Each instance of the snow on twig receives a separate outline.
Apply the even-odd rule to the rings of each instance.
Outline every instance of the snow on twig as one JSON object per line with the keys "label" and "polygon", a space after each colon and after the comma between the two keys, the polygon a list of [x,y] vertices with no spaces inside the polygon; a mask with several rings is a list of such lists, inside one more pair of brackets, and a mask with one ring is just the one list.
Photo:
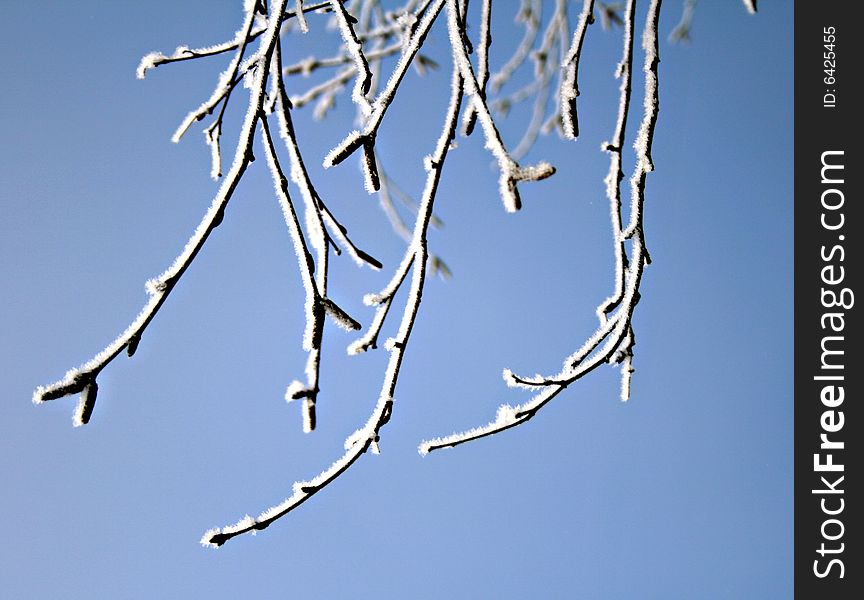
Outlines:
{"label": "snow on twig", "polygon": [[408,295],[399,329],[389,349],[390,355],[378,401],[366,424],[347,438],[345,442],[345,453],[328,468],[312,479],[294,483],[292,495],[282,502],[261,513],[257,518],[245,517],[236,524],[207,531],[201,539],[202,545],[218,547],[235,536],[264,529],[278,519],[295,509],[332,482],[352,465],[369,449],[377,450],[380,430],[391,418],[396,387],[405,351],[420,305],[425,279],[428,250],[426,236],[444,162],[454,136],[462,101],[461,83],[454,71],[453,90],[442,133],[432,157],[428,164],[426,185],[415,225],[411,243],[406,251],[412,273]]}
{"label": "snow on twig", "polygon": [[[85,397],[76,414],[76,422],[85,423],[96,397],[97,386],[93,385],[100,372],[126,348],[131,357],[137,347],[143,333],[215,228],[221,223],[225,210],[250,162],[253,138],[264,100],[268,69],[266,65],[273,53],[278,35],[280,19],[272,19],[262,39],[258,57],[260,67],[255,70],[247,111],[242,124],[241,131],[232,166],[203,218],[181,252],[163,273],[147,282],[146,288],[150,297],[148,302],[129,326],[116,339],[84,365],[68,371],[64,379],[49,385],[37,387],[33,399],[37,403],[83,392]],[[281,14],[285,0],[275,0],[277,14]]]}
{"label": "snow on twig", "polygon": [[583,8],[576,28],[574,32],[571,46],[562,64],[565,75],[562,79],[559,94],[563,128],[566,137],[570,139],[577,139],[579,132],[576,101],[579,95],[578,80],[578,71],[583,43],[588,26],[594,22],[594,0],[584,0]]}
{"label": "snow on twig", "polygon": [[[659,107],[659,90],[657,77],[659,58],[657,26],[661,0],[652,0],[648,11],[643,36],[645,88],[644,116],[634,143],[637,154],[637,165],[631,179],[631,222],[632,254],[627,271],[625,290],[618,308],[583,345],[579,350],[567,358],[560,373],[550,377],[523,378],[506,369],[503,376],[508,385],[540,388],[539,392],[527,402],[516,406],[504,405],[500,407],[494,420],[483,426],[421,442],[418,449],[421,454],[483,438],[517,426],[531,419],[544,406],[570,385],[609,360],[622,362],[622,396],[629,394],[633,344],[632,325],[633,312],[639,300],[639,289],[644,268],[648,261],[642,230],[642,210],[646,176],[653,168],[650,156]],[[628,18],[632,20],[634,11],[628,10]],[[618,127],[623,132],[624,124],[619,120]],[[625,50],[625,59],[633,54]],[[629,41],[625,34],[625,46]],[[622,88],[622,98],[626,92]]]}

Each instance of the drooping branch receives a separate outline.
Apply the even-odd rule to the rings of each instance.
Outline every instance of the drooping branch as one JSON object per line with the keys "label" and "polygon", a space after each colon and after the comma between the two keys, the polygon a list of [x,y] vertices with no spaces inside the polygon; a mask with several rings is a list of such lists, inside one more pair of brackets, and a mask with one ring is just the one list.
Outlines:
{"label": "drooping branch", "polygon": [[[377,454],[381,428],[391,419],[398,379],[429,273],[450,271],[427,246],[428,227],[437,223],[433,210],[444,163],[452,147],[464,100],[461,125],[469,132],[479,120],[487,147],[498,161],[501,196],[508,212],[521,206],[517,183],[547,178],[555,169],[544,162],[524,169],[517,162],[540,135],[560,126],[567,138],[579,135],[576,108],[578,66],[586,32],[596,10],[603,20],[623,26],[623,53],[615,75],[620,79],[618,111],[614,134],[602,147],[611,160],[605,184],[611,219],[615,269],[613,293],[597,307],[599,326],[565,361],[556,375],[526,377],[504,370],[506,384],[535,393],[528,401],[516,406],[503,405],[490,424],[421,444],[421,454],[488,436],[527,422],[562,391],[604,363],[621,365],[621,399],[629,398],[635,341],[633,320],[645,267],[650,263],[643,225],[646,176],[653,168],[651,152],[659,108],[657,24],[661,0],[651,1],[643,34],[645,90],[643,118],[633,143],[637,160],[629,181],[630,199],[626,228],[622,205],[623,160],[632,85],[635,0],[614,4],[584,0],[579,21],[571,37],[566,0],[555,0],[555,8],[541,32],[541,0],[523,0],[516,21],[524,25],[524,37],[501,69],[490,77],[491,0],[483,0],[475,48],[469,38],[467,0],[408,0],[399,10],[385,11],[379,0],[309,2],[294,0],[294,11],[286,11],[287,0],[266,1],[246,0],[243,24],[230,41],[198,50],[179,48],[172,57],[154,53],[143,58],[137,74],[159,65],[234,52],[209,99],[186,117],[174,138],[178,138],[194,123],[216,114],[204,131],[212,154],[214,176],[221,176],[221,139],[223,117],[232,94],[242,86],[250,89],[249,102],[231,167],[198,227],[170,267],[148,283],[149,301],[129,327],[98,355],[54,384],[36,389],[35,403],[80,393],[75,424],[87,423],[95,405],[98,374],[124,349],[132,357],[145,330],[215,228],[222,222],[227,205],[252,160],[253,138],[258,128],[275,190],[295,252],[305,296],[305,381],[292,381],[286,393],[287,400],[302,400],[305,431],[315,429],[324,329],[328,317],[345,329],[361,330],[360,324],[328,296],[330,252],[350,255],[357,264],[379,269],[383,264],[358,247],[313,185],[293,123],[292,110],[317,100],[316,116],[326,111],[355,78],[352,97],[359,113],[360,130],[352,132],[325,158],[324,166],[336,165],[362,147],[367,191],[378,191],[381,207],[408,246],[384,289],[362,299],[376,311],[362,336],[347,347],[350,355],[377,348],[400,291],[408,292],[396,335],[381,344],[389,354],[377,403],[363,426],[345,440],[345,454],[316,477],[295,483],[291,497],[254,518],[247,516],[234,525],[206,532],[202,544],[219,546],[237,535],[264,529],[335,480],[370,449]],[[376,135],[411,65],[421,72],[437,65],[422,46],[445,4],[453,67],[449,105],[435,149],[425,162],[426,182],[419,203],[410,199],[387,174],[375,152]],[[309,29],[305,13],[329,12],[343,39],[338,53],[283,66],[281,35],[297,24],[303,32]],[[512,104],[533,99],[533,112],[520,142],[510,152],[490,108],[506,113]],[[285,77],[331,68],[327,80],[289,98]],[[529,58],[534,68],[533,80],[502,97],[488,99],[509,82]],[[393,197],[401,199],[416,218],[411,227],[394,206]],[[384,82],[383,60],[398,53],[400,57]],[[557,77],[558,90],[551,115],[548,104]],[[249,44],[259,39],[257,50],[249,55]],[[754,13],[756,1],[743,0]],[[468,56],[476,50],[476,68]],[[285,144],[277,149],[276,132]]]}
{"label": "drooping branch", "polygon": [[[433,24],[444,5],[445,0],[434,0],[425,12],[417,25],[405,42],[401,57],[384,88],[373,103],[371,112],[362,131],[355,131],[351,133],[327,155],[324,161],[324,167],[331,167],[339,164],[361,147],[366,148],[373,146],[378,129],[389,107],[404,76],[424,42]],[[367,160],[363,162],[367,167],[374,162]]]}
{"label": "drooping branch", "polygon": [[[271,18],[257,54],[258,65],[254,70],[248,107],[243,123],[232,166],[203,218],[182,251],[168,268],[159,276],[147,282],[146,288],[150,296],[149,301],[125,331],[92,359],[80,367],[69,371],[63,379],[47,386],[39,386],[34,393],[33,400],[37,403],[83,392],[82,400],[75,415],[76,425],[84,424],[88,421],[96,395],[96,379],[101,371],[125,349],[130,356],[134,354],[142,335],[196,256],[212,232],[222,221],[224,212],[252,158],[251,148],[257,123],[263,106],[268,72],[267,66],[273,54],[281,20]],[[281,15],[285,0],[274,0],[275,13]]]}
{"label": "drooping branch", "polygon": [[[396,387],[404,355],[419,308],[425,281],[428,251],[426,236],[443,167],[455,132],[462,101],[462,86],[458,73],[454,68],[452,92],[443,130],[434,153],[427,162],[427,180],[411,243],[401,264],[408,264],[412,274],[406,303],[398,333],[387,345],[390,355],[379,399],[366,424],[346,439],[345,453],[328,468],[312,479],[294,483],[292,495],[281,503],[263,512],[256,519],[247,515],[236,524],[207,531],[200,542],[204,545],[218,547],[236,536],[263,529],[295,509],[336,479],[370,449],[377,453],[380,429],[391,419]],[[405,278],[401,265],[388,287],[398,287]]]}
{"label": "drooping branch", "polygon": [[[639,289],[644,269],[649,260],[645,246],[642,224],[642,209],[645,198],[645,184],[647,173],[653,170],[651,150],[659,108],[659,92],[658,79],[659,51],[657,27],[661,0],[651,0],[643,35],[645,89],[644,116],[634,143],[638,161],[631,179],[631,224],[622,236],[631,239],[631,254],[627,271],[623,295],[618,308],[583,345],[578,351],[566,359],[562,371],[555,376],[528,378],[518,376],[507,370],[503,371],[505,380],[511,386],[529,388],[543,388],[530,400],[518,406],[503,405],[499,408],[495,419],[489,424],[458,433],[421,442],[419,448],[421,454],[447,447],[452,447],[513,428],[531,419],[539,410],[570,385],[603,364],[609,362],[622,362],[622,393],[629,393],[633,339],[632,316],[639,299]],[[626,50],[626,46],[633,43],[625,34],[625,60],[632,62],[632,51]],[[620,120],[620,112],[615,134],[623,133],[626,121]],[[633,0],[628,4],[627,19],[633,20]],[[622,104],[629,93],[622,82]],[[629,67],[618,72],[629,72]]]}
{"label": "drooping branch", "polygon": [[[480,39],[477,50],[478,62],[478,81],[480,93],[485,100],[486,97],[486,85],[489,78],[489,50],[492,41],[491,30],[491,0],[483,0],[482,8],[481,12]],[[463,135],[470,136],[476,123],[476,108],[472,103],[463,114]]]}
{"label": "drooping branch", "polygon": [[578,71],[583,43],[588,26],[594,22],[594,0],[584,0],[583,8],[576,28],[574,32],[571,46],[561,66],[565,73],[560,86],[560,102],[564,135],[570,139],[576,139],[579,134],[576,100],[579,95],[578,80]]}
{"label": "drooping branch", "polygon": [[[288,183],[280,164],[274,146],[267,119],[263,118],[261,129],[265,151],[284,218],[289,229],[300,269],[305,295],[306,331],[303,338],[303,347],[308,353],[305,384],[296,381],[291,384],[286,392],[286,401],[303,399],[303,429],[307,432],[314,430],[316,423],[315,407],[319,390],[318,380],[319,376],[324,313],[323,308],[323,300],[314,276],[314,261],[308,249],[297,213],[288,192]],[[327,248],[318,240],[318,248]],[[321,229],[315,231],[320,236]]]}
{"label": "drooping branch", "polygon": [[[549,120],[547,116],[547,106],[551,90],[551,82],[556,73],[563,70],[556,67],[555,61],[550,60],[555,48],[559,43],[563,46],[564,41],[559,39],[562,28],[566,28],[567,18],[567,0],[556,0],[555,10],[545,29],[540,47],[532,54],[535,65],[534,72],[534,84],[530,86],[530,94],[535,96],[530,122],[525,130],[521,139],[511,153],[515,160],[521,159],[534,145],[545,123]],[[560,102],[560,97],[558,101],[559,106],[554,116],[561,115]],[[528,91],[527,87],[522,89]]]}
{"label": "drooping branch", "polygon": [[448,8],[448,30],[455,63],[463,79],[467,94],[471,96],[471,101],[485,135],[486,145],[496,159],[499,169],[499,191],[506,210],[510,212],[517,212],[521,207],[521,199],[516,185],[522,181],[536,181],[544,179],[554,174],[555,168],[548,163],[542,162],[530,167],[520,167],[507,151],[473,71],[464,43],[462,32],[464,28],[460,23],[461,17],[456,0],[447,0]]}
{"label": "drooping branch", "polygon": [[[302,156],[291,116],[291,104],[287,96],[281,66],[281,43],[277,43],[272,70],[275,104],[280,134],[288,150],[291,166],[291,178],[298,187],[304,200],[307,230],[311,238],[311,244],[316,254],[314,269],[310,267],[308,281],[304,280],[306,287],[306,332],[304,336],[304,348],[308,353],[305,384],[295,380],[288,387],[285,400],[303,400],[303,427],[306,432],[314,431],[316,424],[316,409],[323,329],[323,318],[325,314],[330,315],[341,327],[349,329],[359,329],[359,325],[327,298],[328,259],[330,247],[339,248],[333,241],[334,235],[351,254],[358,264],[369,264],[375,268],[381,268],[380,262],[357,248],[347,235],[347,230],[329,211],[313,185]],[[267,129],[267,145],[273,158],[269,160],[274,178],[281,186],[284,178]],[[280,199],[283,205],[286,199]]]}
{"label": "drooping branch", "polygon": [[615,131],[611,141],[604,143],[603,148],[610,156],[610,169],[605,180],[607,197],[610,204],[610,215],[615,262],[615,286],[613,294],[597,308],[597,314],[601,324],[605,322],[608,313],[619,305],[624,292],[625,272],[627,265],[625,241],[622,231],[622,223],[621,182],[624,176],[622,165],[627,119],[630,107],[633,55],[633,31],[635,0],[628,0],[625,13],[623,55],[616,72],[616,77],[620,78],[618,114]]}
{"label": "drooping branch", "polygon": [[340,32],[344,41],[345,47],[353,58],[357,75],[357,79],[352,96],[353,101],[365,112],[371,111],[371,106],[365,95],[369,92],[372,76],[367,59],[364,54],[362,45],[355,32],[352,23],[353,18],[345,9],[341,0],[332,0],[331,5],[336,16]]}

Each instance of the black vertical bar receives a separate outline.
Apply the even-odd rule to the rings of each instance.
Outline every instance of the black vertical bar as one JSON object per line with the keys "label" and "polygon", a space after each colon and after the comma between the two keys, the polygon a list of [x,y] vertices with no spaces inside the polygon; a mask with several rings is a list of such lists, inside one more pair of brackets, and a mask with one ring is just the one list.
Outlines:
{"label": "black vertical bar", "polygon": [[861,161],[862,53],[864,34],[854,12],[861,3],[836,0],[817,2],[799,0],[795,6],[795,153],[795,277],[795,483],[795,589],[797,598],[830,599],[863,598],[864,562],[861,547],[864,539],[859,530],[862,494],[852,491],[864,489],[858,462],[852,455],[860,456],[862,440],[862,342],[860,310],[855,301],[864,302],[864,289],[860,287],[861,248],[864,243],[864,215],[860,183],[864,175],[864,165]]}

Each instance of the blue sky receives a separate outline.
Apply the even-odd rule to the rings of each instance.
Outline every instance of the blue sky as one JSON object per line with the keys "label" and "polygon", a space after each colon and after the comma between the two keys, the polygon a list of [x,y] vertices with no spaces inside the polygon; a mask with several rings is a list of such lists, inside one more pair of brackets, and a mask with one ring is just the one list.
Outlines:
{"label": "blue sky", "polygon": [[[299,407],[282,401],[285,385],[302,374],[303,295],[287,233],[262,160],[252,166],[219,228],[148,330],[134,359],[120,358],[100,375],[100,398],[89,426],[72,428],[73,398],[33,407],[31,391],[91,357],[128,324],[146,300],[142,283],[168,266],[210,203],[209,154],[196,129],[178,146],[168,140],[185,113],[208,96],[224,60],[168,65],[137,82],[134,69],[145,52],[218,42],[233,34],[241,15],[237,2],[1,3],[0,8],[0,137],[0,279],[0,357],[4,383],[0,406],[0,501],[6,541],[0,548],[1,595],[18,598],[295,598],[785,598],[792,592],[792,5],[773,1],[751,17],[739,2],[700,2],[689,46],[661,45],[661,109],[647,191],[645,235],[654,263],[647,269],[635,321],[637,341],[631,402],[618,401],[618,369],[602,368],[562,394],[529,423],[502,435],[421,458],[415,450],[420,440],[488,422],[498,405],[528,399],[502,383],[500,369],[551,372],[596,328],[594,309],[612,290],[612,254],[603,182],[609,159],[598,149],[614,128],[620,31],[589,30],[580,77],[580,141],[542,138],[527,157],[557,165],[553,179],[522,186],[524,211],[506,215],[497,196],[497,177],[477,135],[462,141],[449,158],[436,210],[446,225],[431,235],[431,250],[445,258],[455,277],[429,281],[379,456],[366,456],[332,486],[259,536],[238,538],[216,552],[196,543],[204,531],[259,512],[290,494],[292,481],[313,476],[340,454],[343,439],[365,420],[377,397],[384,356],[345,356],[351,336],[330,327],[322,374],[318,432],[302,434]],[[365,324],[373,315],[358,299],[385,283],[402,252],[352,158],[326,173],[316,165],[352,125],[348,97],[339,98],[339,112],[322,124],[299,112],[296,125],[320,190],[360,244],[386,264],[382,274],[356,269],[346,258],[333,261],[332,295]],[[422,157],[431,151],[443,112],[450,69],[441,24],[428,43],[443,68],[422,79],[412,73],[379,141],[380,155],[403,186],[417,194],[422,184]],[[500,65],[518,36],[505,6],[495,8],[503,33],[493,40],[492,63]],[[664,38],[678,20],[680,3],[666,0],[660,24]],[[287,46],[300,59],[322,42],[306,39]],[[503,131],[511,146],[519,139],[519,111]]]}

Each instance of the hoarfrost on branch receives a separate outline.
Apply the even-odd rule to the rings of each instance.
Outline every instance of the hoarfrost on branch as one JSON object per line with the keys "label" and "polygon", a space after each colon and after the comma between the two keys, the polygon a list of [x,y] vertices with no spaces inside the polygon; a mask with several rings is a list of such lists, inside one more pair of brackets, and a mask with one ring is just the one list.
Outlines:
{"label": "hoarfrost on branch", "polygon": [[[636,0],[615,4],[583,0],[573,29],[566,0],[521,0],[515,22],[524,30],[521,41],[496,71],[491,70],[494,35],[491,0],[483,0],[473,28],[468,0],[408,0],[402,7],[386,8],[381,0],[331,0],[324,2],[245,0],[241,25],[230,41],[197,48],[180,46],[170,56],[156,51],[143,57],[136,73],[140,79],[162,65],[229,54],[231,58],[209,97],[183,119],[171,140],[178,142],[197,122],[210,119],[203,131],[212,156],[211,176],[222,181],[208,209],[179,255],[163,273],[146,282],[147,302],[129,326],[99,353],[55,383],[37,388],[32,399],[38,403],[78,394],[74,425],[86,425],[94,411],[99,373],[124,351],[132,357],[149,325],[224,216],[225,210],[253,160],[252,145],[258,134],[296,257],[304,296],[305,330],[302,345],[308,356],[303,376],[287,385],[286,401],[301,401],[304,431],[315,430],[325,320],[351,332],[363,330],[361,324],[328,296],[330,254],[347,253],[358,265],[380,270],[384,265],[356,244],[318,191],[307,168],[291,113],[314,101],[316,118],[333,109],[335,97],[349,86],[359,125],[323,158],[324,167],[335,167],[360,150],[366,192],[378,194],[383,213],[408,246],[383,290],[363,296],[364,303],[376,309],[369,325],[347,348],[350,355],[374,350],[400,290],[407,288],[396,335],[382,344],[388,358],[377,403],[366,422],[344,441],[344,454],[313,478],[295,483],[289,497],[253,518],[247,514],[234,524],[207,531],[201,542],[217,547],[239,535],[264,529],[326,487],[369,450],[378,453],[381,432],[392,416],[399,376],[429,273],[450,274],[445,262],[429,249],[428,230],[441,224],[434,211],[443,171],[458,131],[469,137],[478,123],[499,172],[499,192],[506,211],[515,212],[522,208],[521,184],[543,180],[556,172],[547,161],[524,167],[518,163],[540,134],[557,130],[566,141],[579,137],[577,105],[580,56],[598,12],[604,25],[622,25],[622,56],[614,74],[620,81],[616,123],[611,138],[600,148],[610,156],[605,188],[610,210],[614,263],[614,290],[597,308],[598,328],[566,359],[557,374],[528,377],[503,370],[508,386],[530,390],[535,396],[519,405],[502,404],[491,423],[421,443],[421,454],[499,433],[528,421],[548,402],[603,363],[621,365],[621,400],[629,399],[635,346],[634,317],[645,267],[651,263],[643,232],[647,176],[654,168],[651,152],[659,111],[659,17],[662,0],[649,0],[642,33],[644,103],[639,128],[628,137],[636,30]],[[377,135],[410,67],[422,73],[438,64],[425,52],[424,43],[436,24],[445,29],[451,52],[450,99],[441,122],[441,132],[425,160],[426,182],[416,202],[388,173],[375,151]],[[342,39],[339,53],[284,65],[282,48],[292,27],[313,34],[324,18],[332,20]],[[230,167],[223,174],[222,131],[226,110],[239,89],[248,89],[247,105]],[[514,149],[509,151],[498,123],[514,105],[531,100],[533,105],[528,126]],[[623,150],[630,142],[637,158],[628,183],[630,199],[627,211],[622,210]],[[684,0],[684,13],[671,38],[687,40],[695,2]],[[532,81],[511,91],[516,73],[530,62],[533,69]],[[325,81],[304,88],[291,76],[327,73]],[[397,208],[394,199],[402,200],[414,217],[412,225]],[[541,14],[545,3],[553,7],[548,19]],[[756,1],[743,0],[748,10],[755,13]]]}

